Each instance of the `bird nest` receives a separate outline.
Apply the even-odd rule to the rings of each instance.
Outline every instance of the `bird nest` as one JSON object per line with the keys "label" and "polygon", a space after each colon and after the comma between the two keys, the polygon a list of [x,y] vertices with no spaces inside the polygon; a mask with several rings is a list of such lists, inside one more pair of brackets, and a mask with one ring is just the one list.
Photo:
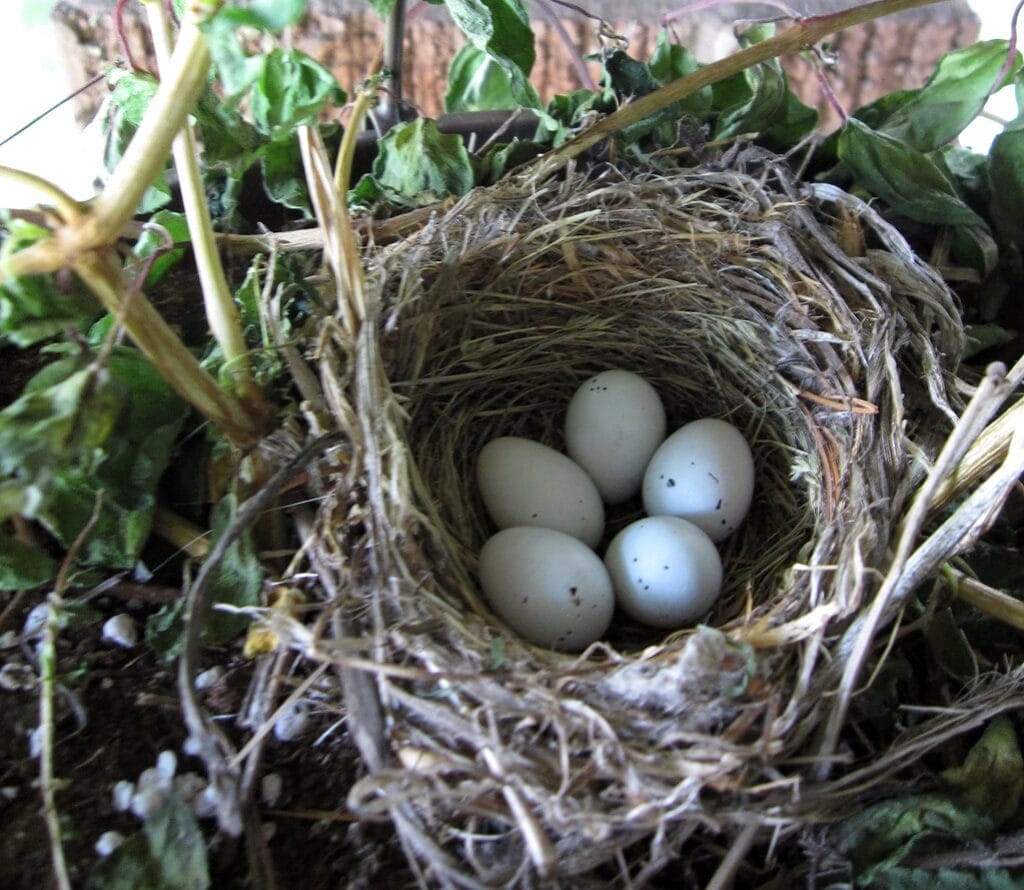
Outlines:
{"label": "bird nest", "polygon": [[[357,815],[391,817],[409,856],[431,885],[530,885],[548,876],[562,881],[608,867],[642,883],[700,829],[760,819],[780,826],[814,760],[812,743],[844,663],[839,634],[868,606],[891,559],[897,519],[957,415],[951,379],[961,351],[962,331],[953,298],[937,274],[917,258],[899,233],[859,199],[827,185],[797,185],[778,160],[750,150],[720,165],[670,176],[624,174],[614,168],[473,192],[405,241],[370,252],[364,318],[333,323],[320,340],[328,405],[350,443],[345,482],[328,491],[319,515],[317,561],[329,577],[335,641],[320,654],[341,664],[348,722],[368,770],[348,798]],[[474,462],[484,443],[499,435],[527,436],[561,450],[566,406],[582,380],[609,367],[629,369],[651,381],[666,405],[670,430],[698,417],[725,417],[746,434],[757,464],[755,500],[743,529],[723,544],[724,592],[702,625],[662,634],[617,615],[607,638],[574,655],[549,651],[521,641],[486,607],[476,578],[478,552],[493,530],[474,485]],[[607,536],[641,513],[636,502],[609,511]]]}

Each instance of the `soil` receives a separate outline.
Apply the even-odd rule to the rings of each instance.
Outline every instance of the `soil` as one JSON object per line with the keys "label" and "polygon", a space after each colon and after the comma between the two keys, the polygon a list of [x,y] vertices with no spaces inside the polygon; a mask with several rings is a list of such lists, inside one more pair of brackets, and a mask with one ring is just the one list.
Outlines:
{"label": "soil", "polygon": [[[111,789],[121,780],[135,781],[143,770],[153,767],[160,752],[170,749],[178,755],[178,772],[203,772],[200,762],[181,753],[185,737],[173,667],[161,662],[145,645],[124,649],[100,639],[101,619],[60,634],[58,673],[66,679],[57,694],[54,755],[65,854],[73,887],[83,886],[98,857],[93,845],[103,832],[118,831],[127,837],[142,825],[135,816],[115,810]],[[381,882],[382,869],[386,869],[385,887],[406,870],[389,826],[354,822],[345,812],[345,797],[358,772],[355,753],[342,727],[318,740],[337,718],[324,714],[293,742],[268,741],[262,773],[277,773],[283,779],[281,797],[260,813],[274,870],[281,887],[368,887]],[[0,692],[0,707],[7,730],[0,737],[0,831],[0,886],[8,890],[47,890],[55,885],[48,834],[42,815],[38,760],[30,756],[30,737],[39,721],[39,694],[31,647],[22,643],[0,652],[0,667],[9,681]],[[245,691],[253,665],[229,649],[207,652],[210,662],[227,666],[225,677],[207,692],[206,706],[223,718],[227,730]],[[217,888],[248,887],[246,850],[241,842],[217,834],[213,819],[199,822],[208,841],[212,882]],[[20,631],[29,610],[43,599],[40,593],[7,616],[3,630]],[[125,609],[123,601],[98,602],[106,617]],[[133,617],[144,618],[145,609],[135,609]],[[24,688],[8,689],[16,678]]]}

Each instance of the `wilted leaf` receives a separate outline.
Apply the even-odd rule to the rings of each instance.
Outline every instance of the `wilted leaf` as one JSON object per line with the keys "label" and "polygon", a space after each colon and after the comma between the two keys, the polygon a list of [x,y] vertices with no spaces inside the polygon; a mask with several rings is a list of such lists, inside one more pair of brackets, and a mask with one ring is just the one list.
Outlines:
{"label": "wilted leaf", "polygon": [[527,14],[520,0],[444,0],[452,18],[463,33],[475,47],[488,53],[505,71],[509,79],[517,105],[539,108],[540,102],[528,79],[535,60],[535,42]]}
{"label": "wilted leaf", "polygon": [[962,766],[949,768],[941,773],[942,780],[959,795],[963,803],[985,813],[998,825],[1010,818],[1018,809],[1024,787],[1024,762],[1012,722],[1006,717],[998,717],[989,724],[981,738],[971,749]]}
{"label": "wilted leaf", "polygon": [[490,55],[468,43],[459,50],[449,66],[445,102],[446,112],[465,112],[514,109],[520,104],[511,79],[505,68],[496,62]]}
{"label": "wilted leaf", "polygon": [[1021,753],[1009,718],[1001,717],[992,722],[980,741],[972,748],[962,766],[944,772],[941,777],[954,793],[913,795],[876,804],[840,824],[832,835],[837,849],[850,860],[858,886],[898,886],[890,881],[891,876],[909,874],[910,870],[901,867],[909,853],[927,846],[941,845],[947,851],[953,845],[988,840],[1019,806],[1022,781]]}
{"label": "wilted leaf", "polygon": [[451,195],[462,195],[469,191],[475,183],[475,172],[469,155],[460,137],[453,134],[441,134],[433,120],[420,118],[410,122],[401,123],[392,128],[380,142],[372,170],[357,186],[357,194],[366,195],[364,181],[390,202],[398,206],[415,207],[431,205]]}
{"label": "wilted leaf", "polygon": [[301,125],[314,123],[319,112],[330,102],[340,106],[346,99],[332,73],[306,54],[295,51],[275,49],[261,57],[261,67],[253,82],[249,104],[257,127],[267,134],[282,130],[291,131]]}
{"label": "wilted leaf", "polygon": [[962,224],[984,226],[984,221],[958,197],[952,184],[930,158],[890,136],[875,131],[852,117],[843,126],[838,139],[838,155],[860,186],[886,203],[896,212],[911,219],[932,224]]}
{"label": "wilted leaf", "polygon": [[[940,61],[928,82],[896,110],[877,128],[888,135],[922,152],[929,152],[940,148],[956,138],[968,124],[976,118],[993,90],[998,87],[997,80],[1006,60],[1009,47],[1006,40],[987,40],[946,54]],[[1011,80],[1019,63],[1019,54],[1009,74]]]}

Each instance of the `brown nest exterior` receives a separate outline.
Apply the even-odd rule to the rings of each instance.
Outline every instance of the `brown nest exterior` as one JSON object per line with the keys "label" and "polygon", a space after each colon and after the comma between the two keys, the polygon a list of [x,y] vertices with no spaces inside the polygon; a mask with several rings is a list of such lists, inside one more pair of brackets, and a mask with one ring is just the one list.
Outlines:
{"label": "brown nest exterior", "polygon": [[[349,806],[361,816],[388,814],[426,884],[445,886],[530,886],[547,877],[567,882],[610,863],[639,883],[666,863],[697,829],[760,819],[781,826],[814,762],[812,742],[843,667],[840,633],[867,607],[891,556],[896,520],[957,415],[950,379],[959,359],[963,332],[952,296],[937,274],[917,258],[898,232],[861,201],[829,186],[796,185],[781,161],[750,149],[721,165],[671,176],[626,175],[613,168],[543,183],[525,182],[474,192],[412,237],[371,253],[364,320],[333,323],[322,339],[323,384],[335,422],[349,435],[351,456],[345,482],[328,493],[320,512],[316,561],[329,577],[335,642],[319,647],[320,657],[342,664],[348,721],[369,771],[351,791]],[[560,449],[566,403],[588,374],[623,367],[647,377],[667,405],[670,430],[695,417],[725,417],[746,433],[757,462],[756,498],[746,525],[723,545],[726,589],[705,625],[662,636],[617,617],[608,639],[575,656],[522,643],[487,610],[475,579],[477,553],[492,530],[475,489],[473,466],[482,445],[498,435],[524,435]],[[634,503],[610,513],[608,535],[640,512]]]}

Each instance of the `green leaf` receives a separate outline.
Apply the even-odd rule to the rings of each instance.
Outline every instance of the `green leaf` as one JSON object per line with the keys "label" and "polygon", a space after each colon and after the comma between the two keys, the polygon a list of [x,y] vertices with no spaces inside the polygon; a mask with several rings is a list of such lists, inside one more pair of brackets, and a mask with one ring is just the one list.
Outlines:
{"label": "green leaf", "polygon": [[974,870],[945,868],[936,870],[914,869],[897,867],[888,870],[870,885],[873,887],[888,890],[1020,890],[1020,878],[1011,874],[1006,869],[984,868]]}
{"label": "green leaf", "polygon": [[27,385],[22,396],[0,413],[0,472],[31,487],[36,496],[22,515],[40,522],[66,547],[76,538],[89,519],[100,491],[104,492],[104,508],[82,554],[82,563],[117,568],[132,567],[149,534],[157,484],[168,462],[170,452],[188,409],[150,363],[133,348],[119,347],[113,350],[105,367],[96,369],[87,353],[68,356],[42,369]]}
{"label": "green leaf", "polygon": [[[150,288],[160,281],[169,269],[173,267],[185,254],[185,248],[170,247],[166,236],[169,236],[171,244],[181,244],[190,242],[190,234],[186,217],[183,213],[167,210],[161,210],[151,216],[133,249],[134,256],[141,260],[157,255],[150,265],[143,287]],[[159,226],[163,231],[151,227]]]}
{"label": "green leaf", "polygon": [[40,548],[25,543],[0,530],[0,590],[12,590],[32,588],[50,581],[56,574],[58,567],[56,561]]}
{"label": "green leaf", "polygon": [[520,0],[444,0],[451,16],[462,32],[475,47],[488,53],[505,71],[509,78],[517,105],[539,108],[540,102],[528,79],[536,57],[534,36],[529,23],[529,18]]}
{"label": "green leaf", "polygon": [[[117,76],[113,92],[104,102],[98,114],[104,139],[103,160],[105,169],[109,173],[114,170],[134,136],[143,115],[155,90],[155,81],[148,76],[123,73]],[[137,212],[143,214],[150,213],[167,204],[171,198],[171,192],[165,175],[162,171],[149,186],[141,199]],[[122,82],[126,85],[121,89]]]}
{"label": "green leaf", "polygon": [[306,54],[295,51],[276,49],[261,57],[262,65],[253,82],[250,106],[256,126],[267,134],[282,130],[291,131],[301,125],[315,123],[317,116],[330,101],[338,105],[344,104],[345,95],[330,72]]}
{"label": "green leaf", "polygon": [[777,61],[769,62],[754,66],[713,86],[713,105],[717,113],[714,131],[714,139],[726,139],[746,133],[758,133],[770,126],[785,103],[788,90],[784,73]]}
{"label": "green leaf", "polygon": [[896,886],[889,882],[907,855],[920,846],[938,843],[946,850],[953,844],[970,844],[991,839],[997,830],[1018,809],[1023,779],[1021,753],[1009,718],[1000,717],[992,721],[982,738],[970,751],[962,766],[945,771],[941,777],[953,793],[912,795],[879,803],[844,821],[833,832],[833,840],[838,850],[850,860],[858,886]]}
{"label": "green leaf", "polygon": [[[671,43],[666,30],[662,29],[659,34],[655,49],[648,63],[649,73],[660,87],[672,81],[693,73],[702,67],[694,55],[682,46]],[[711,110],[713,98],[713,92],[711,86],[706,86],[677,104],[680,112],[688,114],[702,121],[706,119]]]}
{"label": "green leaf", "polygon": [[397,0],[368,0],[369,4],[375,11],[382,20],[386,20],[391,14],[396,5]]}
{"label": "green leaf", "polygon": [[[84,329],[100,314],[100,306],[75,277],[60,283],[51,274],[8,278],[0,286],[0,342],[9,342],[19,346],[27,346],[55,337],[67,330]],[[0,266],[6,266],[13,254],[39,240],[50,236],[46,229],[15,219],[8,219],[5,224],[9,234],[0,246]]]}
{"label": "green leaf", "polygon": [[205,890],[211,885],[205,840],[192,812],[176,793],[170,792],[160,806],[147,818],[142,831],[135,833],[108,857],[99,861],[90,874],[85,886],[89,890],[136,890],[143,887],[149,890]]}
{"label": "green leaf", "polygon": [[307,184],[304,176],[300,149],[297,135],[292,131],[270,141],[261,152],[261,158],[263,182],[265,192],[270,199],[286,207],[303,211],[307,216],[312,213]]}
{"label": "green leaf", "polygon": [[1024,213],[1020,212],[1024,204],[1024,114],[1006,126],[1003,132],[994,139],[989,152],[989,167],[992,186],[991,195],[990,216],[996,233],[1001,243],[1009,243],[1024,249]]}
{"label": "green leaf", "polygon": [[838,155],[860,186],[886,203],[896,212],[913,220],[933,224],[963,224],[984,226],[983,220],[958,197],[952,183],[929,157],[886,134],[879,133],[851,117],[843,126],[838,139]]}
{"label": "green leaf", "polygon": [[1012,721],[1004,715],[991,721],[979,741],[973,746],[961,766],[948,768],[941,773],[942,780],[959,797],[963,804],[984,813],[999,826],[1015,814],[1020,805],[1024,783],[1024,762]]}
{"label": "green leaf", "polygon": [[[977,117],[991,93],[1000,86],[998,80],[1009,51],[1007,40],[989,40],[976,43],[966,48],[947,53],[939,62],[935,71],[926,84],[876,127],[882,132],[922,152],[929,152],[940,148],[953,140]],[[1021,63],[1018,53],[1009,74],[1011,79]]]}
{"label": "green leaf", "polygon": [[506,70],[486,52],[468,43],[459,50],[449,66],[448,77],[448,87],[445,97],[445,108],[447,112],[466,112],[514,109],[520,104],[511,79]]}
{"label": "green leaf", "polygon": [[357,189],[376,190],[379,195],[397,206],[416,207],[431,205],[451,195],[463,195],[474,186],[475,174],[470,157],[460,137],[453,134],[441,134],[433,120],[420,118],[394,126],[380,142],[371,175],[372,186],[357,185]]}
{"label": "green leaf", "polygon": [[1014,341],[1016,337],[1016,333],[996,324],[976,324],[966,326],[965,331],[967,338],[967,344],[963,355],[964,361],[989,349],[1008,344]]}
{"label": "green leaf", "polygon": [[121,113],[126,121],[134,127],[138,127],[158,87],[158,80],[150,74],[127,72],[120,72],[117,76],[110,97],[112,103]]}
{"label": "green leaf", "polygon": [[299,20],[306,8],[306,0],[250,0],[244,5],[228,3],[218,14],[236,26],[246,26],[269,32],[276,33]]}

